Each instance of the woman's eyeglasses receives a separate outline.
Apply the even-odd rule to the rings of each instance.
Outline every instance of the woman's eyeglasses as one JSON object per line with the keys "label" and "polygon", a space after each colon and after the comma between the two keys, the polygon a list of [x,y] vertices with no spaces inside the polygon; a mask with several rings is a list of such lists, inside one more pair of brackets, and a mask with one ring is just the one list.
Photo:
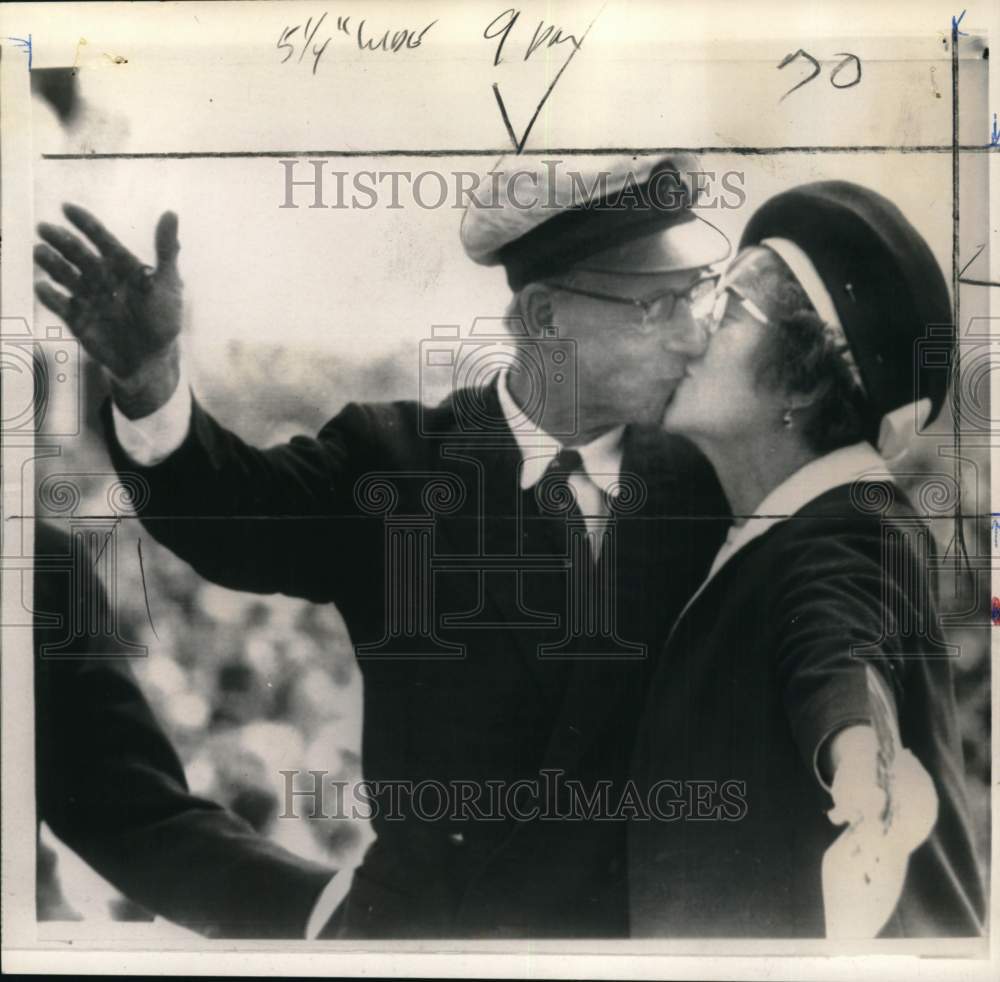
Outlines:
{"label": "woman's eyeglasses", "polygon": [[717,274],[700,277],[686,287],[679,289],[670,288],[659,291],[644,298],[634,298],[550,282],[546,284],[552,288],[564,292],[589,298],[631,307],[641,312],[641,326],[643,330],[648,328],[655,312],[658,319],[667,321],[673,314],[678,300],[685,300],[692,310],[703,301],[704,296],[712,296],[719,278]]}
{"label": "woman's eyeglasses", "polygon": [[[692,305],[692,317],[710,338],[719,330],[725,318],[730,298],[734,297],[748,314],[760,324],[766,325],[771,322],[756,303],[752,300],[737,286],[731,283],[720,284],[721,277],[715,275],[712,289],[702,294],[698,302]],[[867,391],[849,343],[842,327],[836,322],[823,322],[823,328],[838,356],[843,360],[855,383],[863,394]]]}
{"label": "woman's eyeglasses", "polygon": [[769,324],[769,319],[752,299],[747,296],[739,287],[731,283],[720,284],[722,279],[718,274],[710,278],[711,289],[703,292],[698,301],[692,305],[692,317],[702,326],[709,338],[718,331],[726,315],[730,298],[735,298],[743,309],[755,320],[762,324]]}

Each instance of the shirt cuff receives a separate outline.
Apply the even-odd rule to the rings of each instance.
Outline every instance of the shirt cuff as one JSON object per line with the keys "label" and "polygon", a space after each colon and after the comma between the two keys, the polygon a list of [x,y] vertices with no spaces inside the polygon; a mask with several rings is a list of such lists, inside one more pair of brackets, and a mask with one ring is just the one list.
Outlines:
{"label": "shirt cuff", "polygon": [[137,464],[148,467],[159,463],[168,457],[182,445],[189,431],[192,412],[192,397],[187,377],[182,364],[177,386],[165,404],[149,415],[133,420],[125,416],[112,401],[112,415],[116,436],[123,450]]}
{"label": "shirt cuff", "polygon": [[345,869],[337,872],[320,894],[314,906],[306,926],[305,940],[315,940],[349,892],[353,879],[353,869]]}

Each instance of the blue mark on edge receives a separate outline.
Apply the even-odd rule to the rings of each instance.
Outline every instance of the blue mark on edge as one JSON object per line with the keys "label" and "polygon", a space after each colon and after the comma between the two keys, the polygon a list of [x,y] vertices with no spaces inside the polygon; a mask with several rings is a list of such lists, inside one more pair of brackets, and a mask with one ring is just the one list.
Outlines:
{"label": "blue mark on edge", "polygon": [[28,69],[31,70],[32,64],[32,36],[29,32],[27,38],[11,37],[9,36],[5,39],[15,42],[23,49],[27,51],[28,59]]}
{"label": "blue mark on edge", "polygon": [[993,517],[992,522],[993,542],[994,548],[1000,548],[1000,519]]}
{"label": "blue mark on edge", "polygon": [[998,129],[998,117],[995,111],[993,115],[992,128],[990,135],[990,142],[989,146],[993,147],[1000,146],[1000,129]]}
{"label": "blue mark on edge", "polygon": [[953,15],[952,18],[952,34],[953,38],[959,36],[968,36],[966,32],[962,32],[958,29],[966,13],[964,8],[962,12],[957,18]]}

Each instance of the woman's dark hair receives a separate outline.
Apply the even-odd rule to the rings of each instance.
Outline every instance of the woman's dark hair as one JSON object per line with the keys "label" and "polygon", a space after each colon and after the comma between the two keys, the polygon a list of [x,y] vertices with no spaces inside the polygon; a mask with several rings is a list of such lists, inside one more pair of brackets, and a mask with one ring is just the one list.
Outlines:
{"label": "woman's dark hair", "polygon": [[866,439],[875,444],[877,433],[865,397],[840,351],[833,331],[819,317],[799,283],[781,258],[767,247],[753,247],[741,261],[738,276],[741,286],[769,317],[770,324],[759,352],[756,382],[771,389],[781,388],[790,393],[817,394],[814,402],[802,412],[802,432],[811,449],[821,455]]}

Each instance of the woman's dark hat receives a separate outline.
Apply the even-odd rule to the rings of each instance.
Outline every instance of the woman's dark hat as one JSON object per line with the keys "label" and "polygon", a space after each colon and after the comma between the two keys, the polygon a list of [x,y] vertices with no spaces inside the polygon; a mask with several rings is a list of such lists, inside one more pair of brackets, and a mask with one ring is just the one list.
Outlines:
{"label": "woman's dark hat", "polygon": [[931,401],[930,421],[936,417],[945,399],[955,336],[949,292],[944,276],[927,243],[891,201],[870,189],[849,182],[823,181],[803,185],[769,199],[752,216],[739,243],[741,249],[770,238],[789,239],[808,256],[829,294],[859,370],[875,419],[925,397]]}

